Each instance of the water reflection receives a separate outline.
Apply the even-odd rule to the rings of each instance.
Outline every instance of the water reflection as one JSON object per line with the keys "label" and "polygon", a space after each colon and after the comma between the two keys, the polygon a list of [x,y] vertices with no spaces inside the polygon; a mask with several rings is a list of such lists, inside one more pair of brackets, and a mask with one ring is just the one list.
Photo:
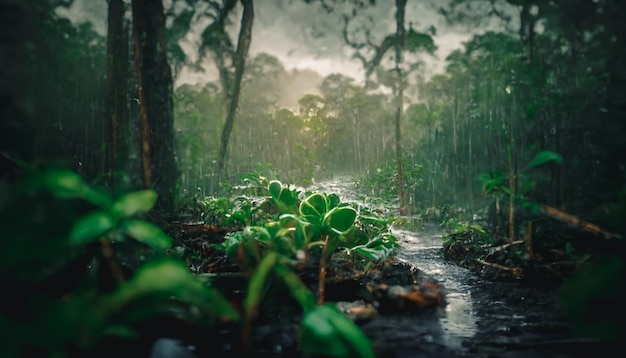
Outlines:
{"label": "water reflection", "polygon": [[476,317],[474,313],[471,296],[472,287],[471,282],[472,276],[468,270],[442,262],[440,250],[442,246],[441,234],[435,232],[413,233],[405,231],[397,231],[393,233],[400,239],[402,249],[398,256],[416,265],[421,270],[434,278],[445,287],[446,304],[440,315],[440,321],[444,332],[442,336],[443,342],[446,346],[456,348],[461,347],[464,340],[473,337],[476,332]]}

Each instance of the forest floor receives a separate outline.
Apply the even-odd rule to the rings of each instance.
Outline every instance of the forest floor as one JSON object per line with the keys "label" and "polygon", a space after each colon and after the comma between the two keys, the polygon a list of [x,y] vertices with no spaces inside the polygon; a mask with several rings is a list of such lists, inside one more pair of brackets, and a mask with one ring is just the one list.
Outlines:
{"label": "forest floor", "polygon": [[[567,313],[563,303],[563,284],[576,273],[589,256],[570,252],[559,242],[552,240],[550,245],[536,244],[530,258],[530,252],[523,242],[484,242],[485,235],[469,227],[447,236],[440,248],[431,246],[421,249],[411,261],[396,255],[365,272],[356,272],[344,261],[339,260],[329,263],[326,300],[334,302],[370,337],[376,357],[581,357],[606,349],[618,348],[623,335],[623,322],[611,327],[617,336],[602,337],[592,334],[598,323],[614,317],[612,308],[604,306],[604,313],[596,307],[580,312],[578,326]],[[224,232],[213,226],[195,224],[178,226],[173,234],[176,244],[182,251],[195,253],[194,257],[186,256],[190,269],[199,274],[216,274],[225,277],[226,296],[233,300],[241,299],[242,283],[239,264],[210,245],[223,237]],[[252,346],[248,356],[271,357],[303,356],[298,349],[298,312],[293,301],[278,299],[264,304],[255,323]],[[180,340],[184,346],[194,347],[191,357],[230,356],[236,354],[240,336],[227,329],[217,332],[200,332],[192,328],[164,336]],[[614,304],[613,292],[583,292],[569,301],[596,306],[597,294]],[[460,294],[470,307],[467,312],[456,316],[449,312],[449,297]],[[315,287],[316,267],[313,271],[300,274],[310,287]],[[431,261],[439,268],[427,272],[420,264],[428,265]],[[472,321],[461,323],[459,328],[447,323],[454,319]],[[452,290],[446,284],[462,282],[463,286]],[[623,280],[616,291],[623,298]],[[206,334],[212,334],[214,339],[207,343]],[[161,358],[186,355],[156,355]],[[580,291],[588,289],[583,282]]]}

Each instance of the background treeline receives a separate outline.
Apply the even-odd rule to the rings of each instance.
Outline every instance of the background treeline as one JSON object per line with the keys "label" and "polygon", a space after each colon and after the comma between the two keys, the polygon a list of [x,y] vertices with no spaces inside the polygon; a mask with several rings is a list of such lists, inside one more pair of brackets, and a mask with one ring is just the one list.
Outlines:
{"label": "background treeline", "polygon": [[[477,35],[447,57],[445,72],[426,78],[420,70],[406,73],[406,95],[402,126],[403,157],[410,210],[415,214],[431,207],[464,206],[474,211],[513,189],[527,200],[551,205],[624,233],[625,161],[626,68],[623,64],[625,26],[620,16],[624,9],[622,1],[576,1],[564,6],[549,1],[532,1],[515,4],[516,31],[488,32]],[[344,175],[357,175],[362,189],[373,195],[397,196],[394,145],[394,96],[379,75],[376,90],[340,73],[317,79],[317,89],[285,101],[286,87],[302,79],[303,73],[286,70],[277,58],[260,53],[248,59],[242,82],[242,92],[227,154],[225,182],[237,183],[239,174],[255,170],[298,185]],[[95,182],[107,182],[107,171],[107,40],[88,25],[75,26],[54,11],[59,4],[43,1],[27,5],[3,4],[1,30],[5,49],[0,54],[4,68],[0,94],[2,103],[2,150],[20,160],[40,162],[62,161]],[[220,134],[228,104],[228,95],[219,79],[205,84],[183,85],[173,89],[175,154],[179,171],[175,198],[180,204],[197,194],[212,195],[221,191],[216,168]],[[139,158],[139,115],[136,85],[131,81],[126,105],[129,115],[128,158]],[[141,171],[136,161],[130,160],[117,172],[129,189],[141,186]],[[546,150],[562,155],[562,162],[542,168],[525,167],[539,153]],[[185,63],[182,54],[174,48],[167,54],[175,76]],[[502,190],[487,198],[482,184],[490,180]],[[168,36],[176,39],[177,22],[168,22]],[[174,20],[189,13],[166,12]]]}

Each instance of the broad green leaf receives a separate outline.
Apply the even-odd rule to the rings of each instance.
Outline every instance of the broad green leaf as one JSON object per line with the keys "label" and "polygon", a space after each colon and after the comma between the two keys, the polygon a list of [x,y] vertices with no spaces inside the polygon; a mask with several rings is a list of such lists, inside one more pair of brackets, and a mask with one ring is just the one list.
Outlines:
{"label": "broad green leaf", "polygon": [[324,225],[329,227],[332,231],[340,235],[344,234],[350,230],[353,227],[357,214],[356,210],[350,207],[335,207],[329,211],[326,215],[324,219]]}
{"label": "broad green leaf", "polygon": [[304,249],[307,241],[306,232],[305,228],[309,223],[301,220],[298,216],[291,214],[284,214],[280,216],[280,222],[283,227],[295,227],[294,242],[296,250]]}
{"label": "broad green leaf", "polygon": [[398,247],[395,241],[397,239],[393,236],[393,241],[388,241],[383,237],[379,237],[364,245],[360,245],[355,247],[350,250],[350,252],[356,252],[371,261],[377,262],[385,259],[391,255],[396,247]]}
{"label": "broad green leaf", "polygon": [[271,241],[271,236],[269,232],[266,228],[258,226],[251,226],[253,227],[248,227],[245,229],[251,236],[260,241],[267,242]]}
{"label": "broad green leaf", "polygon": [[115,220],[107,213],[98,211],[85,216],[74,225],[70,234],[70,243],[78,245],[89,243],[95,241],[109,230],[115,227]]}
{"label": "broad green leaf", "polygon": [[123,229],[128,235],[141,242],[156,249],[165,249],[170,247],[172,243],[172,238],[166,234],[157,226],[148,222],[134,219],[128,219],[124,221]]}
{"label": "broad green leaf", "polygon": [[88,186],[78,174],[69,170],[50,170],[45,173],[45,184],[56,196],[64,198],[81,197],[87,190]]}
{"label": "broad green leaf", "polygon": [[300,209],[301,215],[306,216],[312,216],[323,217],[326,213],[328,206],[327,198],[324,194],[320,193],[314,193],[301,202]]}
{"label": "broad green leaf", "polygon": [[248,285],[248,290],[245,302],[245,311],[247,317],[255,317],[257,308],[261,301],[265,290],[268,277],[272,269],[276,265],[278,258],[278,253],[269,251],[271,252],[265,255],[257,267]]}
{"label": "broad green leaf", "polygon": [[299,275],[292,271],[286,266],[282,264],[279,264],[274,267],[276,272],[286,284],[292,297],[299,303],[304,310],[308,310],[313,308],[317,305],[314,294],[311,291],[302,281]]}
{"label": "broad green leaf", "polygon": [[332,193],[327,196],[328,202],[328,207],[329,209],[337,207],[341,202],[340,197],[336,194]]}
{"label": "broad green leaf", "polygon": [[351,321],[332,304],[329,303],[324,305],[316,307],[304,313],[301,324],[302,338],[302,350],[305,355],[310,356],[339,357],[374,357],[374,353],[372,349],[371,343],[365,334]]}
{"label": "broad green leaf", "polygon": [[131,296],[137,296],[149,293],[165,292],[174,294],[193,279],[187,267],[181,262],[170,259],[165,259],[146,263],[136,272],[131,280],[121,288],[119,294],[127,298]]}
{"label": "broad green leaf", "polygon": [[380,250],[376,249],[368,248],[362,245],[358,246],[351,249],[350,252],[355,252],[361,255],[365,258],[370,261],[377,262],[381,260],[381,259],[385,257],[384,253]]}
{"label": "broad green leaf", "polygon": [[297,192],[285,187],[281,191],[279,199],[282,202],[287,206],[289,207],[297,203],[298,197]]}
{"label": "broad green leaf", "polygon": [[371,216],[369,216],[359,215],[359,221],[364,224],[376,225],[384,227],[387,225],[387,219]]}
{"label": "broad green leaf", "polygon": [[93,189],[75,172],[68,170],[49,170],[44,173],[43,183],[45,187],[49,189],[54,195],[60,198],[82,198],[103,209],[109,208],[111,204],[111,201],[109,197]]}
{"label": "broad green leaf", "polygon": [[233,232],[226,235],[223,243],[220,245],[218,247],[224,250],[229,257],[235,257],[237,252],[238,248],[245,239],[245,237],[243,233],[239,231]]}
{"label": "broad green leaf", "polygon": [[536,167],[547,163],[552,162],[559,164],[562,163],[562,156],[558,153],[551,151],[543,151],[538,153],[528,165],[527,167],[530,168]]}
{"label": "broad green leaf", "polygon": [[268,189],[271,196],[274,200],[278,201],[280,197],[281,193],[283,187],[281,182],[277,180],[274,180],[269,183]]}
{"label": "broad green leaf", "polygon": [[155,205],[157,198],[157,194],[155,190],[147,189],[126,194],[117,200],[112,209],[122,217],[129,217],[148,212]]}
{"label": "broad green leaf", "polygon": [[[129,281],[124,284],[107,298],[106,302],[115,305],[120,308],[132,301],[139,303],[138,299],[145,298],[153,300],[158,298],[164,302],[173,298],[179,301],[185,302],[194,306],[202,311],[204,317],[213,319],[213,323],[228,321],[235,321],[239,319],[239,315],[230,303],[226,301],[216,289],[205,286],[202,281],[194,276],[186,265],[181,261],[167,257],[161,259],[150,261],[141,266]],[[151,306],[145,307],[140,307],[149,310]],[[150,305],[155,305],[152,300]]]}

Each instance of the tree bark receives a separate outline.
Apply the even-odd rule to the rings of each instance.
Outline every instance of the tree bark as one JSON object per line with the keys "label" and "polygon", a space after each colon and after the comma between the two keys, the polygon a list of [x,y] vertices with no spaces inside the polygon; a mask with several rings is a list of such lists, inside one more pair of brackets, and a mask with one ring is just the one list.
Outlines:
{"label": "tree bark", "polygon": [[238,105],[241,88],[241,81],[245,67],[245,63],[250,45],[251,39],[251,34],[254,16],[253,0],[241,0],[243,7],[243,11],[235,60],[235,77],[232,87],[231,100],[227,115],[221,135],[221,139],[217,162],[218,168],[218,182],[220,182],[224,176],[225,172],[224,168],[227,148],[229,139],[231,134]]}
{"label": "tree bark", "polygon": [[142,166],[142,170],[143,188],[152,188],[152,179],[150,145],[149,134],[150,130],[149,126],[146,99],[143,82],[143,75],[142,56],[140,36],[138,25],[139,19],[140,5],[138,5],[138,0],[133,0],[132,4],[133,22],[133,33],[134,49],[135,71],[137,79],[140,115],[141,137],[141,149],[140,154]]}
{"label": "tree bark", "polygon": [[127,162],[129,149],[129,129],[127,100],[128,88],[127,84],[128,72],[128,41],[127,28],[124,19],[126,8],[123,0],[110,0],[108,11],[107,58],[108,82],[107,105],[107,116],[110,120],[107,124],[109,135],[109,142],[107,146],[106,163],[103,163],[104,175],[109,177],[108,182],[112,187],[116,187],[114,171],[124,171]]}
{"label": "tree bark", "polygon": [[173,209],[174,203],[175,188],[178,172],[175,159],[174,146],[173,84],[172,71],[166,57],[165,24],[164,8],[161,1],[149,0],[133,0],[133,13],[137,76],[139,88],[140,107],[142,122],[142,156],[144,179],[144,185],[155,189],[159,196],[153,212],[159,217]]}
{"label": "tree bark", "polygon": [[398,184],[399,206],[400,215],[406,215],[408,212],[404,179],[404,174],[402,152],[401,127],[401,122],[403,111],[403,107],[404,87],[400,65],[402,62],[402,54],[404,47],[406,33],[404,25],[405,11],[407,0],[396,0],[396,21],[397,27],[395,37],[395,58],[398,90],[397,90],[395,127],[396,141],[396,153]]}

